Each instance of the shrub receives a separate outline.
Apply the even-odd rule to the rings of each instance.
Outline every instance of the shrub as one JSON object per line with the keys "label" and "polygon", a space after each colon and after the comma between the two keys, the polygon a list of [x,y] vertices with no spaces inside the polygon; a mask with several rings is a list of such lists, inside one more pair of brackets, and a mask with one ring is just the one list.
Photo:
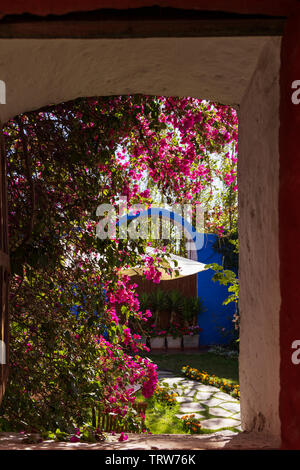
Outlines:
{"label": "shrub", "polygon": [[213,375],[211,376],[205,371],[200,372],[200,371],[187,365],[187,366],[182,367],[182,373],[186,376],[192,379],[200,382],[207,385],[212,385],[217,387],[221,390],[229,394],[238,399],[240,398],[240,389],[239,385],[233,384],[223,379],[218,378]]}
{"label": "shrub", "polygon": [[199,420],[200,419],[195,418],[195,415],[193,414],[189,415],[185,415],[181,417],[181,418],[185,432],[187,432],[193,434],[199,434],[201,431],[201,424]]}

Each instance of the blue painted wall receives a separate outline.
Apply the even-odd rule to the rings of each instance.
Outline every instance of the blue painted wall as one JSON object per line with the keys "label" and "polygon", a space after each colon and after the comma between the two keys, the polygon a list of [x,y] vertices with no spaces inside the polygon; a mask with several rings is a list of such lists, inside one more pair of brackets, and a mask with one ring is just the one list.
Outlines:
{"label": "blue painted wall", "polygon": [[[234,307],[233,303],[225,306],[221,304],[229,295],[227,287],[214,282],[211,279],[214,273],[212,270],[207,270],[197,274],[197,283],[198,295],[201,299],[206,309],[204,313],[199,314],[198,319],[198,324],[204,330],[200,333],[199,342],[200,345],[227,344],[233,339],[232,333],[233,325],[232,320],[234,312]],[[203,248],[198,251],[198,261],[206,264],[215,263],[222,264],[222,255],[213,250],[213,246],[217,239],[217,236],[213,234],[205,234]]]}

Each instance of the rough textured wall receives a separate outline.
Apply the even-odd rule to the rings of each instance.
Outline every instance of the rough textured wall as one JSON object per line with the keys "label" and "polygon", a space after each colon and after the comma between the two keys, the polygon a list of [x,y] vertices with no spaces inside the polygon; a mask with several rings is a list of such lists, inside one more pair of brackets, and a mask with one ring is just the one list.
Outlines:
{"label": "rough textured wall", "polygon": [[[18,113],[82,96],[135,93],[187,95],[216,100],[230,104],[239,102],[244,94],[240,113],[241,131],[239,174],[240,195],[241,283],[242,338],[241,347],[241,373],[243,422],[246,430],[259,429],[278,435],[279,429],[278,405],[279,383],[279,315],[278,206],[278,105],[279,97],[278,78],[280,41],[273,38],[222,38],[113,40],[0,40],[0,79],[5,80],[7,87],[7,104],[0,107],[0,117],[4,121]],[[252,75],[253,79],[246,95],[245,91]],[[261,56],[256,71],[253,75],[258,56]]]}
{"label": "rough textured wall", "polygon": [[55,104],[82,96],[106,95],[140,93],[164,95],[201,97],[229,104],[239,104],[255,67],[258,56],[268,38],[264,37],[243,37],[239,38],[173,38],[90,40],[81,39],[33,40],[0,40],[0,79],[6,82],[6,105],[0,105],[0,118],[3,122],[17,114],[51,104]]}
{"label": "rough textured wall", "polygon": [[280,57],[280,38],[269,40],[261,54],[248,89],[241,103],[240,111],[239,154],[238,180],[239,188],[239,198],[240,282],[241,286],[240,297],[241,325],[240,362],[241,405],[243,429],[247,431],[259,431],[270,434],[279,439],[280,435],[279,404],[279,315],[280,305],[279,258],[278,196],[279,186],[279,151],[278,144],[279,122],[279,79]]}

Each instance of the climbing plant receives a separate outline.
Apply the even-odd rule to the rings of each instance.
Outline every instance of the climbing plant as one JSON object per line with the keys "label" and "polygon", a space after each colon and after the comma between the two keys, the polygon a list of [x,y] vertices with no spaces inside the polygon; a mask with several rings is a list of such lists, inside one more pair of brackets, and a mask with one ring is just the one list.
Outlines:
{"label": "climbing plant", "polygon": [[124,265],[136,266],[141,258],[145,261],[144,275],[158,283],[161,275],[157,268],[160,259],[146,254],[147,239],[96,238],[96,227],[99,220],[96,209],[101,203],[109,203],[118,210],[120,197],[127,197],[128,210],[137,202],[148,207],[157,202],[157,194],[163,195],[168,204],[189,202],[201,205],[205,211],[205,228],[222,236],[223,232],[232,230],[236,219],[237,195],[236,184],[237,138],[237,113],[230,107],[190,98],[124,96],[83,98],[23,114],[9,121],[4,127],[8,163],[9,229],[12,272],[11,293],[11,336],[10,381],[1,409],[1,426],[69,431],[88,418],[90,408],[101,402],[107,411],[132,416],[132,385],[139,383],[146,397],[153,393],[157,380],[154,364],[140,356],[139,336],[130,331],[130,321],[146,322],[151,315],[149,311],[143,312],[130,277],[120,276],[119,271]]}

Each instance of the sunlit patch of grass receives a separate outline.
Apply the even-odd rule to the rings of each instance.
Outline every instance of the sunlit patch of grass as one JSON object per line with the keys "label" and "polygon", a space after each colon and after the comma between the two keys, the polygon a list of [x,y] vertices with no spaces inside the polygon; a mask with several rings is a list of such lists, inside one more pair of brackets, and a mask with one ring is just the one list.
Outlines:
{"label": "sunlit patch of grass", "polygon": [[183,434],[184,432],[183,426],[180,420],[175,416],[179,411],[179,404],[169,407],[161,403],[158,403],[153,400],[149,400],[149,404],[146,413],[146,419],[145,423],[148,429],[154,434]]}
{"label": "sunlit patch of grass", "polygon": [[149,399],[145,399],[139,390],[136,394],[136,402],[147,402],[147,407],[145,415],[145,424],[147,428],[151,433],[156,434],[183,434],[184,432],[183,426],[180,420],[175,415],[179,413],[180,404],[176,403],[170,406],[167,405],[167,403],[162,403],[158,401],[153,397]]}

